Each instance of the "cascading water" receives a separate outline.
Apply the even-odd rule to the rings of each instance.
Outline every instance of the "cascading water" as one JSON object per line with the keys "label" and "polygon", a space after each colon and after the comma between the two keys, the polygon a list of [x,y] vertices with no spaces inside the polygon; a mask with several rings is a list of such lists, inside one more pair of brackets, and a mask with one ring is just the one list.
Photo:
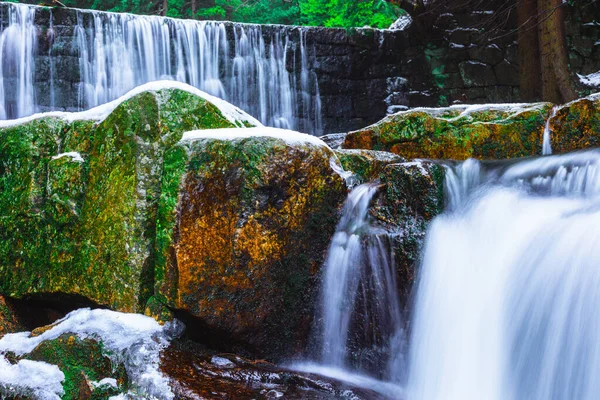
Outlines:
{"label": "cascading water", "polygon": [[370,225],[368,210],[379,185],[371,183],[358,186],[350,194],[344,206],[341,218],[331,244],[324,268],[325,272],[322,289],[322,309],[317,325],[319,353],[317,364],[295,365],[296,369],[323,374],[352,382],[387,395],[395,396],[400,388],[396,385],[402,378],[405,364],[402,358],[405,339],[393,253],[388,232]]}
{"label": "cascading water", "polygon": [[36,30],[34,24],[35,10],[30,7],[15,4],[8,16],[8,26],[0,31],[0,120],[15,116],[29,115],[35,113],[34,70],[34,51],[36,47]]}
{"label": "cascading water", "polygon": [[471,160],[448,170],[446,181],[449,204],[446,213],[434,220],[430,228],[417,286],[416,303],[411,326],[410,369],[406,397],[410,399],[499,399],[595,399],[600,392],[600,270],[597,265],[600,251],[600,151],[594,150],[566,155],[504,162],[483,163]]}
{"label": "cascading water", "polygon": [[546,122],[543,135],[543,150],[542,155],[552,155],[551,136],[551,120],[555,117],[558,110],[558,106],[554,106],[548,119]]}
{"label": "cascading water", "polygon": [[[270,126],[300,130],[315,134],[321,134],[321,108],[317,79],[308,62],[309,47],[303,29],[295,27],[280,27],[268,28],[268,32],[258,25],[237,24],[86,11],[77,11],[77,20],[70,34],[63,33],[69,29],[55,29],[53,14],[44,8],[19,4],[2,4],[3,11],[8,13],[8,25],[0,27],[0,119],[11,119],[53,109],[84,110],[114,100],[135,87],[151,81],[170,79],[187,83],[238,106]],[[39,31],[33,20],[42,13],[48,13],[50,29],[43,38],[44,46],[38,44]],[[57,66],[57,57],[61,57],[61,68],[72,69],[67,77]],[[71,67],[63,63],[71,59],[77,59],[79,63]],[[43,75],[43,79],[36,82],[36,75]],[[49,50],[42,52],[41,48],[47,45]]]}

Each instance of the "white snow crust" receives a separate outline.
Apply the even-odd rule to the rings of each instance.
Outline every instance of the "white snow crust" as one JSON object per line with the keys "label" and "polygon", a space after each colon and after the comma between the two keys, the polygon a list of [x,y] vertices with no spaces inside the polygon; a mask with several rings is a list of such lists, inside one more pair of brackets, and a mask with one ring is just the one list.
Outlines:
{"label": "white snow crust", "polygon": [[0,128],[20,125],[28,122],[46,117],[52,117],[61,119],[70,122],[78,120],[90,120],[99,122],[103,120],[122,103],[144,92],[154,92],[166,89],[177,89],[185,91],[203,98],[216,106],[230,122],[237,125],[246,122],[258,126],[263,126],[259,121],[242,110],[223,100],[202,91],[190,85],[180,82],[168,80],[149,82],[139,86],[117,99],[86,111],[76,112],[62,112],[56,111],[36,114],[26,117],[17,119],[0,121]]}

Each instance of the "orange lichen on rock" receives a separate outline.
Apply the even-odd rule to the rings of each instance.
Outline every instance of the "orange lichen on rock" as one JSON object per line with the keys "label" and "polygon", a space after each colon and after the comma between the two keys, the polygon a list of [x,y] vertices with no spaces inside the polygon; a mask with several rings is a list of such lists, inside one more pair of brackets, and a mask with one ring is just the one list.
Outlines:
{"label": "orange lichen on rock", "polygon": [[593,97],[576,100],[558,109],[555,116],[550,122],[552,150],[556,153],[561,153],[600,146],[600,99]]}
{"label": "orange lichen on rock", "polygon": [[10,303],[6,301],[4,297],[0,295],[0,338],[5,334],[19,331],[22,328],[16,316],[13,308]]}
{"label": "orange lichen on rock", "polygon": [[317,273],[335,226],[338,208],[343,201],[346,191],[341,178],[331,169],[330,160],[335,155],[328,147],[311,144],[291,145],[281,140],[267,137],[256,137],[232,140],[204,139],[180,144],[185,150],[167,161],[178,165],[180,173],[173,173],[173,183],[180,182],[169,194],[163,193],[162,205],[170,204],[176,214],[166,210],[158,214],[165,216],[165,221],[159,220],[159,226],[172,227],[165,235],[172,239],[163,243],[161,254],[168,255],[163,263],[164,272],[158,272],[157,288],[171,307],[184,310],[197,317],[209,328],[233,333],[238,340],[268,351],[287,344],[283,340],[295,340],[307,327],[298,327],[312,312],[312,300],[315,295]]}

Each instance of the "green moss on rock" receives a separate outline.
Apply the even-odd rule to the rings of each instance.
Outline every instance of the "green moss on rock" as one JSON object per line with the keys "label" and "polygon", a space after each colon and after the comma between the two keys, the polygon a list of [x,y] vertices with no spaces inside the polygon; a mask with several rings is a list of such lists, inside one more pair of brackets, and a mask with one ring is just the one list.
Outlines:
{"label": "green moss on rock", "polygon": [[317,287],[316,276],[336,225],[338,208],[347,193],[342,180],[330,167],[330,160],[334,155],[328,147],[305,144],[290,145],[279,139],[259,136],[229,140],[205,139],[183,142],[166,153],[161,200],[159,207],[157,251],[157,291],[170,307],[185,311],[198,318],[210,332],[227,332],[229,341],[236,341],[264,356],[279,359],[302,349],[308,335]]}
{"label": "green moss on rock", "polygon": [[[139,94],[120,104],[102,122],[86,121],[69,122],[55,117],[47,117],[0,129],[0,293],[19,298],[39,293],[51,293],[79,295],[121,311],[144,311],[147,301],[153,294],[157,211],[161,190],[164,152],[181,139],[184,131],[196,129],[229,128],[244,124],[242,120],[226,118],[217,107],[206,100],[183,90],[165,89]],[[78,155],[64,154],[78,151]]]}
{"label": "green moss on rock", "polygon": [[21,331],[22,327],[19,322],[15,314],[15,311],[10,303],[4,297],[0,295],[0,338],[6,334]]}
{"label": "green moss on rock", "polygon": [[403,158],[395,154],[386,152],[369,150],[353,149],[349,150],[336,150],[335,152],[339,159],[345,171],[353,172],[360,182],[363,183],[374,180],[379,179],[381,174],[387,165],[404,162]]}
{"label": "green moss on rock", "polygon": [[76,399],[99,399],[118,394],[116,389],[95,388],[92,382],[97,382],[105,378],[115,378],[121,390],[127,388],[127,376],[123,365],[113,365],[112,360],[105,354],[102,344],[90,339],[81,339],[75,335],[65,334],[56,339],[43,342],[24,358],[36,361],[42,361],[58,366],[65,376],[63,383],[64,394],[61,398],[65,400]]}
{"label": "green moss on rock", "polygon": [[589,148],[600,147],[600,97],[597,95],[586,98],[577,100],[558,109],[555,116],[550,122],[552,148],[554,153],[562,153]]}
{"label": "green moss on rock", "polygon": [[391,152],[407,158],[454,159],[462,160],[472,157],[487,159],[500,159],[535,155],[541,152],[544,126],[552,107],[549,103],[506,106],[486,106],[454,107],[438,109],[417,109],[395,114],[372,126],[348,134],[342,147],[346,149],[369,149]]}

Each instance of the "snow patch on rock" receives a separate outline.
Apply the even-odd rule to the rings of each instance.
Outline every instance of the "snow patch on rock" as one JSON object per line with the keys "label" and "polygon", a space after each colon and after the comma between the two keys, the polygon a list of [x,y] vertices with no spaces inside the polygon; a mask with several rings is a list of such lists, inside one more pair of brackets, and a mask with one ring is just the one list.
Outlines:
{"label": "snow patch on rock", "polygon": [[52,157],[52,160],[56,160],[65,157],[69,157],[74,162],[79,162],[83,164],[84,160],[80,153],[76,152],[68,152],[66,153],[62,153]]}
{"label": "snow patch on rock", "polygon": [[402,14],[389,28],[389,30],[401,30],[399,31],[406,30],[412,24],[413,20],[409,14]]}
{"label": "snow patch on rock", "polygon": [[587,75],[585,75],[577,74],[580,81],[580,82],[586,86],[593,87],[600,87],[600,71]]}
{"label": "snow patch on rock", "polygon": [[122,103],[144,92],[155,92],[166,89],[179,89],[200,97],[214,104],[229,121],[237,126],[243,127],[244,122],[258,126],[263,126],[259,121],[237,107],[225,101],[200,90],[190,85],[181,82],[166,80],[161,81],[155,81],[138,86],[118,99],[91,109],[86,111],[76,112],[56,112],[39,113],[26,117],[17,119],[0,121],[0,128],[15,126],[46,117],[51,117],[61,119],[68,122],[73,122],[79,120],[88,120],[101,122]]}
{"label": "snow patch on rock", "polygon": [[[136,395],[151,399],[174,399],[167,377],[163,376],[159,369],[159,352],[168,345],[170,340],[179,335],[182,330],[182,324],[176,320],[161,326],[152,318],[137,314],[129,314],[100,309],[92,310],[86,308],[74,311],[55,323],[51,328],[38,336],[32,337],[29,332],[8,334],[0,339],[0,387],[5,386],[10,387],[11,381],[8,381],[4,372],[9,370],[3,355],[10,352],[18,356],[30,353],[43,342],[56,339],[64,334],[73,334],[82,339],[92,339],[101,342],[114,364],[123,363]],[[37,397],[44,388],[49,394],[48,399],[58,399],[62,392],[57,387],[65,377],[56,366],[40,363],[31,364],[29,361],[23,360],[17,364],[21,369],[17,371],[16,381],[26,389],[33,384],[29,375],[45,375],[39,382],[47,382],[48,387],[37,384],[34,389]],[[23,372],[22,368],[32,369],[32,373]]]}
{"label": "snow patch on rock", "polygon": [[181,142],[187,142],[204,139],[229,140],[245,139],[249,138],[264,137],[272,138],[281,140],[292,146],[297,145],[305,145],[307,144],[316,146],[330,148],[327,144],[318,137],[289,130],[266,127],[260,127],[256,128],[251,128],[243,129],[231,128],[204,130],[191,131],[184,133]]}
{"label": "snow patch on rock", "polygon": [[21,396],[35,398],[42,400],[59,400],[64,393],[62,382],[66,379],[64,375],[57,366],[41,362],[26,360],[22,360],[13,365],[11,364],[0,353],[0,398],[15,396]]}

